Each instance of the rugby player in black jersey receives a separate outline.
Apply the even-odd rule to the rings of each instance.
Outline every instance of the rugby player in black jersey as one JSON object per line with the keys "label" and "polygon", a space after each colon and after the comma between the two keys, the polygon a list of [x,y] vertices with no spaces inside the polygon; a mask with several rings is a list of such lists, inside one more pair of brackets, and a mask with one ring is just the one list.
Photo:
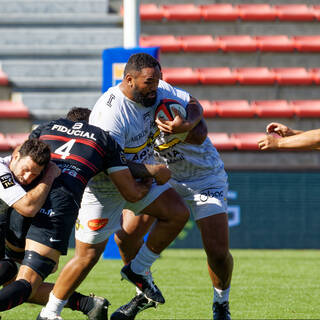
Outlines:
{"label": "rugby player in black jersey", "polygon": [[[85,116],[76,122],[66,119],[60,119],[40,126],[31,133],[30,137],[37,137],[50,145],[52,153],[52,160],[60,167],[61,175],[56,180],[43,207],[32,221],[26,235],[25,255],[18,273],[16,280],[0,290],[0,311],[8,310],[26,301],[39,302],[46,302],[47,298],[37,292],[44,279],[57,268],[59,257],[66,254],[68,245],[69,237],[76,219],[82,195],[85,187],[90,178],[102,171],[107,172],[110,178],[116,186],[121,194],[127,201],[134,202],[138,201],[148,193],[152,181],[146,177],[152,177],[147,170],[141,170],[139,177],[147,179],[139,181],[134,179],[128,167],[122,150],[109,134],[97,127],[88,124],[86,120],[90,113],[90,109],[75,108],[68,115],[67,119],[75,116],[79,119],[79,113],[84,112]],[[40,291],[45,290],[43,285]],[[92,316],[88,319],[97,319]],[[51,319],[42,317],[39,319]]]}

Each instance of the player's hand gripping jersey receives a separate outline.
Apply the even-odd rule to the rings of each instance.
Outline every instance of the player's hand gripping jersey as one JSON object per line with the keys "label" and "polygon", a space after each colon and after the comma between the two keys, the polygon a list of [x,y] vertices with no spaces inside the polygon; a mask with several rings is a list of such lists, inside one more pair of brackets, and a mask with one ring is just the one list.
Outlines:
{"label": "player's hand gripping jersey", "polygon": [[58,165],[61,170],[61,175],[56,179],[75,195],[75,200],[80,203],[85,186],[92,177],[104,169],[109,173],[127,167],[126,160],[120,147],[108,133],[83,121],[75,122],[65,119],[59,119],[38,127],[29,136],[39,138],[48,144],[51,149],[51,159]]}

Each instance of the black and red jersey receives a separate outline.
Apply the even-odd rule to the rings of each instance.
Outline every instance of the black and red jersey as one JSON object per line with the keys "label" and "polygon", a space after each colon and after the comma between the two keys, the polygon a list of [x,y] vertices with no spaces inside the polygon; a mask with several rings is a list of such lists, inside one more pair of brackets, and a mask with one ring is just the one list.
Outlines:
{"label": "black and red jersey", "polygon": [[84,189],[90,178],[102,171],[117,167],[126,167],[127,165],[123,151],[114,139],[105,131],[84,121],[75,122],[65,119],[59,119],[39,126],[30,134],[30,138],[39,138],[49,145],[51,149],[51,160],[57,164],[61,170],[61,174],[57,179],[75,195],[77,202],[80,202]]}

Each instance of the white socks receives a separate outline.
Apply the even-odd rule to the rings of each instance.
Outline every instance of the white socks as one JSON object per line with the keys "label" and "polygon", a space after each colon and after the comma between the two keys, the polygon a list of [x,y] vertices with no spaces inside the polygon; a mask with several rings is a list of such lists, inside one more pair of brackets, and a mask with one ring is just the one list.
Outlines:
{"label": "white socks", "polygon": [[213,301],[222,304],[224,302],[229,301],[229,297],[230,287],[225,290],[218,289],[214,287],[214,296]]}
{"label": "white socks", "polygon": [[142,247],[140,249],[136,256],[132,261],[131,263],[131,267],[132,271],[138,274],[145,275],[146,271],[148,271],[154,262],[161,255],[155,253],[148,249],[145,242]]}
{"label": "white socks", "polygon": [[61,313],[63,308],[66,304],[68,300],[61,300],[55,297],[52,291],[51,291],[49,296],[49,300],[44,308],[42,309],[41,314],[42,317],[47,317],[60,316]]}

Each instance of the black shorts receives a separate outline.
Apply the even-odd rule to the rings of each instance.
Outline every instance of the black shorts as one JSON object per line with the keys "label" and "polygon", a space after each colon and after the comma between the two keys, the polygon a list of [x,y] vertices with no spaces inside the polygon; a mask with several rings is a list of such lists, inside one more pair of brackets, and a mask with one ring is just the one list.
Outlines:
{"label": "black shorts", "polygon": [[62,255],[66,255],[70,236],[78,214],[79,206],[74,199],[74,195],[64,187],[55,183],[52,188],[47,198],[45,203],[41,209],[33,219],[27,234],[26,238],[38,242],[61,252]]}

